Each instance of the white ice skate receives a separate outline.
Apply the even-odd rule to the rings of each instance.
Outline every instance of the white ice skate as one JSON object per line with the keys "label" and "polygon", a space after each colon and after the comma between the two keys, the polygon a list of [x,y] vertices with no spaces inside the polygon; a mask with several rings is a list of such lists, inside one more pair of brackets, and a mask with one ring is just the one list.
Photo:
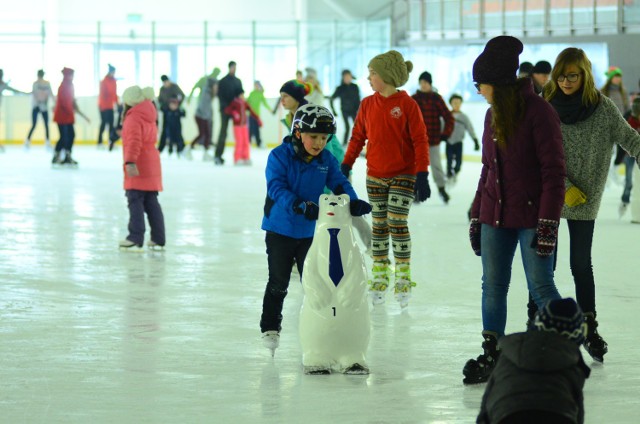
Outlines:
{"label": "white ice skate", "polygon": [[272,331],[267,331],[262,333],[262,337],[263,345],[271,351],[271,356],[274,357],[275,349],[279,347],[279,335],[278,331]]}
{"label": "white ice skate", "polygon": [[164,251],[164,245],[161,245],[156,243],[152,240],[148,240],[150,241],[147,243],[148,248],[151,250],[158,251]]}
{"label": "white ice skate", "polygon": [[395,282],[394,291],[396,299],[399,303],[402,309],[408,308],[408,303],[411,296],[411,288],[417,285],[415,282],[411,281],[410,270],[409,264],[397,264],[395,272]]}
{"label": "white ice skate", "polygon": [[370,282],[369,294],[370,294],[373,306],[385,303],[385,298],[389,283],[389,273],[390,273],[388,260],[384,261],[374,261],[372,272],[372,279]]}
{"label": "white ice skate", "polygon": [[142,247],[142,246],[137,244],[134,242],[127,239],[126,239],[119,242],[119,248],[120,250],[131,251],[141,251]]}

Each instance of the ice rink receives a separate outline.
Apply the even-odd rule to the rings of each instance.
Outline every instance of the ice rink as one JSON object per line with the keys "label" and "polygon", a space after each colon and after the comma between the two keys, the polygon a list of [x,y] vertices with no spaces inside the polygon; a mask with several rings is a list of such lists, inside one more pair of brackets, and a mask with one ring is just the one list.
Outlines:
{"label": "ice rink", "polygon": [[[481,353],[481,264],[469,246],[466,212],[479,177],[480,163],[465,163],[457,185],[450,189],[451,201],[446,207],[436,194],[427,203],[411,208],[410,223],[413,245],[412,275],[417,284],[408,311],[403,314],[392,296],[372,313],[372,335],[368,356],[370,376],[304,376],[297,327],[303,292],[294,275],[285,305],[281,345],[273,359],[262,345],[258,323],[267,275],[264,233],[260,228],[265,194],[264,168],[269,150],[252,150],[253,167],[229,166],[233,148],[226,149],[227,165],[219,167],[201,160],[201,150],[192,161],[163,156],[164,191],[160,196],[167,228],[167,247],[165,252],[119,252],[117,242],[126,236],[128,213],[122,185],[121,151],[99,151],[93,146],[77,146],[74,156],[80,163],[79,169],[52,169],[43,145],[24,152],[20,146],[8,146],[0,160],[0,423],[474,423],[485,386],[464,387],[461,370],[465,362]],[[607,188],[596,227],[593,253],[600,331],[610,346],[603,366],[584,355],[593,372],[585,387],[586,423],[637,423],[640,412],[640,227],[616,215],[622,187],[613,183]],[[507,332],[525,330],[527,293],[519,255],[515,256]],[[568,236],[565,223],[561,226],[556,282],[562,296],[573,296],[574,290],[568,263]],[[365,160],[359,159],[354,168],[355,188],[364,199]]]}

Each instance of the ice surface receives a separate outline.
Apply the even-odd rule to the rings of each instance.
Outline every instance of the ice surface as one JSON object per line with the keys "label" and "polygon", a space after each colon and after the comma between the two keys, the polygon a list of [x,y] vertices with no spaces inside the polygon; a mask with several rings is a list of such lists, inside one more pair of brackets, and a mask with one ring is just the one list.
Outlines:
{"label": "ice surface", "polygon": [[[51,169],[49,156],[40,145],[27,152],[11,146],[0,157],[0,422],[14,423],[469,423],[475,420],[484,386],[463,387],[461,371],[465,361],[481,353],[480,283],[481,266],[468,245],[466,213],[480,172],[478,163],[465,163],[457,185],[450,189],[451,201],[446,207],[435,194],[426,204],[412,207],[410,221],[413,244],[413,277],[417,283],[408,311],[403,314],[390,293],[386,304],[372,311],[372,335],[368,358],[370,376],[304,376],[302,370],[297,325],[302,296],[301,285],[293,277],[285,307],[281,344],[273,359],[261,343],[258,325],[267,273],[264,234],[260,227],[265,193],[264,170],[268,150],[252,150],[253,167],[215,166],[196,157],[193,162],[163,157],[165,191],[160,196],[168,230],[166,252],[120,253],[117,242],[125,237],[128,214],[122,185],[121,152],[96,151],[95,147],[76,147],[79,170]],[[639,280],[640,226],[616,217],[622,186],[611,185],[605,194],[593,244],[600,329],[611,349],[602,366],[595,363],[584,392],[587,423],[636,423],[640,414],[639,323],[640,287]],[[526,318],[526,292],[521,263],[516,256],[509,305],[508,332],[523,331]],[[561,295],[573,295],[573,285],[568,263],[568,235],[564,223],[561,229],[557,281]],[[356,189],[364,198],[364,161],[360,158],[353,169]]]}

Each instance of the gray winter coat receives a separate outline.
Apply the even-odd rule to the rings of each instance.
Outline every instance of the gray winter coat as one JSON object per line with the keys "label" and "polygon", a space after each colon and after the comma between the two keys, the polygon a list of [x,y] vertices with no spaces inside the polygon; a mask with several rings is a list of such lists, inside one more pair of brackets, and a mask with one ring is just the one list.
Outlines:
{"label": "gray winter coat", "polygon": [[596,220],[606,182],[612,154],[613,146],[618,144],[633,157],[640,158],[640,134],[627,123],[611,99],[600,95],[600,103],[592,115],[586,120],[569,125],[562,123],[561,127],[567,172],[566,189],[574,185],[586,195],[587,200],[584,204],[570,208],[565,204],[562,211],[562,218],[574,220]]}
{"label": "gray winter coat", "polygon": [[537,331],[531,331],[526,333],[518,333],[500,338],[499,345],[502,352],[487,384],[477,422],[485,424],[498,422],[512,414],[524,411],[545,411],[562,415],[578,423],[584,423],[583,389],[584,384],[590,373],[590,369],[584,362],[578,345],[557,333]]}

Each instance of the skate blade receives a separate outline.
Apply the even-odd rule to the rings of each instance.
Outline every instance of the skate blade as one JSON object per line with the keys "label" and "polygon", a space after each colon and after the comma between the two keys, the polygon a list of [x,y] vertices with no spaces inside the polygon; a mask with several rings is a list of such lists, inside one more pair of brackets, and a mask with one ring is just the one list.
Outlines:
{"label": "skate blade", "polygon": [[489,380],[487,379],[477,379],[466,377],[463,380],[463,384],[466,385],[476,385],[485,383]]}
{"label": "skate blade", "polygon": [[349,375],[367,375],[370,373],[369,369],[365,366],[364,366],[357,363],[346,368],[343,372],[344,374]]}
{"label": "skate blade", "polygon": [[144,250],[142,247],[138,246],[133,246],[129,247],[123,246],[119,246],[119,250],[125,252],[141,253],[145,251]]}
{"label": "skate blade", "polygon": [[307,375],[329,375],[331,374],[331,370],[327,368],[320,367],[314,366],[305,366],[304,369],[304,374]]}

